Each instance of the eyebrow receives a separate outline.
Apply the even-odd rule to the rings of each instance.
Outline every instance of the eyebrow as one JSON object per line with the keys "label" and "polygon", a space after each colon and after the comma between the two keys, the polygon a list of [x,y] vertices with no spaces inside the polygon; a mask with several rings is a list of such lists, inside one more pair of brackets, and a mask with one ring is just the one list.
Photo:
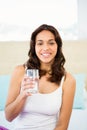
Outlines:
{"label": "eyebrow", "polygon": [[44,41],[42,40],[35,40],[38,41]]}
{"label": "eyebrow", "polygon": [[[50,39],[47,41],[55,41],[55,39]],[[44,41],[42,40],[38,40],[35,42],[40,41]]]}
{"label": "eyebrow", "polygon": [[51,39],[48,41],[55,41],[55,39]]}

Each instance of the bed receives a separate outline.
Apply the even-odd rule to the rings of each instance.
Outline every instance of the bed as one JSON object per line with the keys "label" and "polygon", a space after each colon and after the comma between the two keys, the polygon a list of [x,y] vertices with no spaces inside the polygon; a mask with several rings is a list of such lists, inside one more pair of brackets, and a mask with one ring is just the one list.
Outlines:
{"label": "bed", "polygon": [[[85,60],[85,57],[87,57],[87,50],[86,52],[87,46],[87,41],[64,41],[64,48],[63,46],[65,56],[67,62],[65,66],[67,70],[71,72],[76,79],[76,92],[73,107],[70,121],[69,125],[68,130],[87,130],[87,60]],[[11,122],[9,122],[5,119],[4,108],[8,90],[9,82],[11,74],[15,66],[17,65],[25,62],[27,58],[28,44],[30,44],[26,41],[24,42],[8,42],[0,43],[0,61],[1,59],[0,66],[0,104],[0,126],[3,126],[9,129],[10,130],[12,130],[15,124],[15,120]]]}

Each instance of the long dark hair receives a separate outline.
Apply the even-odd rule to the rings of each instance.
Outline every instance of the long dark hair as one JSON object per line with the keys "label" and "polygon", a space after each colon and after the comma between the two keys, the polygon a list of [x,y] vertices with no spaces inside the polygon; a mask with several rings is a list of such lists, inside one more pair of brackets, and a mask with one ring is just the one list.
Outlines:
{"label": "long dark hair", "polygon": [[50,25],[44,24],[40,26],[32,33],[30,41],[30,48],[28,54],[29,58],[26,64],[27,68],[36,69],[34,68],[39,69],[40,74],[40,78],[47,73],[46,70],[41,70],[40,66],[40,62],[36,54],[35,49],[35,42],[37,34],[44,30],[48,30],[48,31],[52,32],[55,38],[55,40],[58,46],[57,54],[56,55],[53,63],[51,67],[51,73],[49,73],[50,77],[48,79],[49,81],[54,82],[59,85],[61,80],[62,76],[65,75],[65,67],[64,69],[65,58],[62,52],[62,40],[58,31],[57,30],[57,29]]}

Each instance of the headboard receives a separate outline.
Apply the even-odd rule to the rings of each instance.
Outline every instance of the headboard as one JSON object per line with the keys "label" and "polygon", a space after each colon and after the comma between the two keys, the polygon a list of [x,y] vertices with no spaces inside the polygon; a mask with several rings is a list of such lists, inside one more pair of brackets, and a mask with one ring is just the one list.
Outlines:
{"label": "headboard", "polygon": [[[13,70],[16,65],[22,64],[27,61],[28,56],[27,56],[29,48],[29,42],[27,41],[21,41],[23,42],[15,41],[10,41],[8,42],[0,42],[0,75],[3,74],[11,74]],[[84,41],[79,41],[75,40],[77,41],[63,41],[63,52],[65,56],[66,60],[65,66],[67,70],[68,71],[72,73],[82,73],[86,74],[87,77],[87,42],[86,40]],[[86,79],[86,85],[87,83],[87,78]]]}

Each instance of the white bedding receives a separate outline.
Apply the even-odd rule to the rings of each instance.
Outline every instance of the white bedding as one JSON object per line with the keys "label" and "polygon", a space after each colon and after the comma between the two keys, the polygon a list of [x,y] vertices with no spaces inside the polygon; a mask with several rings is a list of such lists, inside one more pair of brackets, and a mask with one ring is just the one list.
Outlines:
{"label": "white bedding", "polygon": [[5,116],[4,111],[0,111],[0,126],[3,126],[9,129],[9,130],[13,130],[12,129],[15,123],[14,121],[12,122],[8,122],[5,118]]}
{"label": "white bedding", "polygon": [[69,125],[69,129],[67,130],[87,130],[87,108],[85,109],[73,109],[70,121]]}
{"label": "white bedding", "polygon": [[[69,126],[68,130],[87,130],[87,108],[85,109],[73,109],[71,117]],[[10,122],[6,121],[4,113],[4,111],[0,111],[0,126],[3,126],[9,129],[10,130],[12,130],[13,126],[14,128],[15,122],[16,121]]]}

